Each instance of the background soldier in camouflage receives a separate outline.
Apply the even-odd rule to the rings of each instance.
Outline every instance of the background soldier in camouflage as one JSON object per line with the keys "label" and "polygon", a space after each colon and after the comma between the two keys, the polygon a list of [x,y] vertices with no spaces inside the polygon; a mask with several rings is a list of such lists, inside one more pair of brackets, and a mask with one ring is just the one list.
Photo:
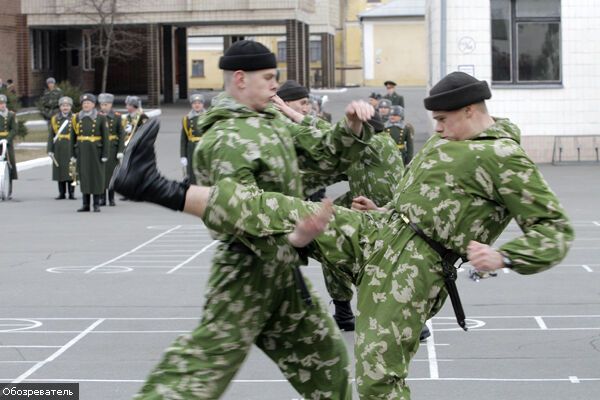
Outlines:
{"label": "background soldier in camouflage", "polygon": [[48,120],[59,111],[58,100],[62,97],[63,93],[61,89],[56,86],[56,82],[54,78],[50,77],[46,79],[47,88],[43,94],[41,98],[41,110],[42,114],[46,120]]}
{"label": "background soldier in camouflage", "polygon": [[72,154],[71,136],[73,133],[73,116],[71,111],[73,103],[72,98],[64,96],[58,100],[60,111],[51,117],[47,145],[47,149],[48,155],[53,159],[52,170],[52,179],[58,182],[58,186],[59,194],[56,200],[66,199],[67,188],[69,199],[73,200],[76,199],[74,193],[75,189],[69,169],[69,165]]}
{"label": "background soldier in camouflage", "polygon": [[[180,337],[169,349],[138,395],[140,399],[168,398],[197,399],[216,399],[222,394],[245,358],[251,346],[255,344],[278,365],[284,375],[303,397],[311,399],[351,399],[347,353],[339,331],[309,284],[303,280],[299,267],[300,261],[293,250],[288,258],[284,254],[262,259],[231,235],[220,235],[221,243],[215,252],[202,322],[191,334]],[[242,183],[299,197],[304,193],[299,168],[332,172],[345,170],[371,136],[370,126],[361,124],[370,117],[373,109],[365,103],[353,103],[346,109],[346,119],[327,132],[321,132],[313,127],[313,117],[305,116],[301,124],[290,123],[270,102],[277,89],[275,55],[259,43],[243,40],[234,43],[220,60],[219,67],[223,69],[226,92],[218,96],[213,107],[200,119],[200,129],[205,132],[194,153],[194,167],[199,183],[212,184],[227,177]],[[151,120],[132,142],[125,154],[146,154],[153,160],[153,141],[158,129],[156,121]],[[140,198],[135,189],[131,192],[121,185],[123,171],[133,161],[127,155],[113,182],[116,190],[133,199]],[[143,180],[154,193],[164,196],[152,188],[162,182],[183,194],[190,183],[172,185],[160,176]],[[181,210],[185,200],[181,197],[174,202],[164,203],[167,207]],[[266,244],[264,251],[269,251],[270,245]]]}
{"label": "background soldier in camouflage", "polygon": [[4,94],[0,94],[0,140],[7,144],[7,158],[9,166],[10,181],[8,191],[8,198],[12,198],[12,181],[18,178],[16,162],[13,141],[17,133],[17,123],[16,114],[12,111],[8,110],[7,105],[7,98]]}
{"label": "background soldier in camouflage", "polygon": [[[487,84],[459,71],[448,75],[432,88],[425,104],[436,120],[436,132],[417,155],[401,181],[390,210],[365,213],[337,208],[332,221],[333,207],[327,202],[323,207],[281,194],[262,192],[254,186],[244,187],[229,179],[220,180],[214,188],[191,186],[173,182],[158,182],[156,170],[148,165],[148,155],[132,155],[131,170],[123,172],[123,187],[141,198],[147,198],[160,204],[179,203],[185,212],[202,217],[210,229],[231,234],[264,257],[291,256],[288,250],[291,245],[316,258],[329,268],[334,268],[345,274],[357,285],[358,303],[357,331],[355,348],[357,387],[362,399],[410,399],[410,392],[406,384],[409,362],[417,351],[422,323],[440,310],[447,296],[443,278],[440,255],[405,221],[417,224],[429,238],[455,253],[465,255],[477,270],[491,271],[506,267],[524,275],[545,271],[564,258],[574,237],[573,229],[560,203],[521,146],[519,129],[508,120],[489,117],[484,100],[492,97]],[[488,245],[495,241],[513,218],[524,233],[496,249]],[[158,183],[152,188],[134,189],[135,183],[152,177]],[[374,209],[374,203],[355,200],[355,208]],[[125,181],[126,172],[131,173],[129,185]],[[164,187],[178,187],[176,191]]]}
{"label": "background soldier in camouflage", "polygon": [[384,86],[386,87],[386,94],[382,98],[390,100],[392,106],[393,105],[398,105],[404,107],[404,98],[395,91],[397,84],[393,81],[388,80],[384,82]]}
{"label": "background soldier in camouflage", "polygon": [[112,110],[114,99],[114,95],[107,93],[100,93],[97,100],[100,104],[100,110],[99,114],[105,116],[107,122],[108,138],[109,142],[107,162],[105,164],[105,190],[103,194],[100,198],[100,206],[106,206],[106,193],[108,190],[108,202],[109,206],[115,206],[114,191],[109,188],[109,184],[114,170],[123,157],[124,143],[124,133],[121,121],[121,113]]}
{"label": "background soldier in camouflage", "polygon": [[412,159],[414,152],[414,129],[412,125],[404,121],[404,108],[400,106],[392,106],[389,118],[385,125],[385,131],[395,142],[399,151],[402,154],[404,165],[408,165]]}
{"label": "background soldier in camouflage", "polygon": [[190,183],[195,184],[196,180],[192,163],[194,150],[201,138],[203,132],[199,129],[198,124],[201,115],[205,112],[204,107],[204,97],[200,94],[192,94],[190,97],[190,101],[192,108],[190,112],[185,116],[183,118],[180,142],[180,160],[182,165],[186,170],[186,176],[190,181]]}
{"label": "background soldier in camouflage", "polygon": [[77,212],[90,212],[90,197],[93,196],[93,212],[100,212],[100,198],[105,190],[105,164],[108,159],[109,146],[107,120],[105,116],[99,114],[95,107],[96,99],[93,94],[84,94],[81,98],[82,109],[78,114],[73,116],[73,131],[71,138],[73,148],[72,152],[76,159],[81,191],[83,196],[83,205]]}

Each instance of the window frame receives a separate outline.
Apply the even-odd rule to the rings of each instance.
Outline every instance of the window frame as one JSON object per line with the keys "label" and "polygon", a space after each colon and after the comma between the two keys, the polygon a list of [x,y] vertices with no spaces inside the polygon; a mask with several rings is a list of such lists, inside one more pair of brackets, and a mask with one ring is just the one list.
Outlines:
{"label": "window frame", "polygon": [[[561,10],[561,14],[557,17],[517,17],[517,2],[520,0],[508,0],[510,8],[510,27],[509,31],[510,37],[510,80],[506,80],[500,81],[492,80],[492,86],[525,86],[530,87],[549,86],[553,87],[562,86],[563,82],[562,26],[562,1],[560,2]],[[519,56],[518,25],[526,23],[545,23],[549,24],[558,23],[558,53],[560,70],[558,80],[519,80]],[[494,63],[493,54],[492,52],[492,64]],[[492,34],[492,42],[493,40],[493,32]]]}
{"label": "window frame", "polygon": [[[205,60],[203,59],[192,59],[191,72],[192,72],[191,75],[192,78],[204,78],[206,77],[205,68]],[[198,75],[194,74],[194,62],[200,62],[202,66],[202,74]]]}
{"label": "window frame", "polygon": [[93,40],[91,32],[82,32],[82,51],[80,52],[81,62],[81,67],[83,71],[95,71],[93,60],[92,47],[92,40]]}

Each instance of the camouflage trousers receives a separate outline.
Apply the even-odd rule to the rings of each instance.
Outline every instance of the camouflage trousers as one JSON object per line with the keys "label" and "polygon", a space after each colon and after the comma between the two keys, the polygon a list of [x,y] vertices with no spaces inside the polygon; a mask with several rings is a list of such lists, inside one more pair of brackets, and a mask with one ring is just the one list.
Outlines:
{"label": "camouflage trousers", "polygon": [[213,260],[201,324],[191,333],[180,336],[166,351],[161,361],[155,368],[135,399],[156,400],[216,399],[221,396],[245,359],[252,345],[256,344],[267,356],[273,360],[296,390],[306,399],[327,399],[348,400],[352,398],[348,355],[339,330],[311,288],[313,305],[309,306],[301,296],[291,264],[261,260],[252,254],[229,250],[227,244],[223,243],[219,247]]}
{"label": "camouflage trousers", "polygon": [[[357,302],[355,348],[357,389],[362,399],[410,399],[410,392],[405,382],[410,361],[418,349],[420,332],[423,324],[441,308],[447,295],[444,287],[439,256],[408,227],[396,212],[380,213],[363,213],[336,206],[336,213],[325,231],[304,251],[321,262],[323,266],[351,280],[357,286]],[[263,257],[276,257],[280,254],[289,254],[285,247],[290,247],[285,235],[293,230],[297,220],[310,213],[314,213],[319,205],[275,193],[266,193],[239,185],[226,178],[213,188],[204,218],[205,223],[212,229],[235,235],[250,247],[259,249]],[[269,252],[264,242],[272,241]]]}

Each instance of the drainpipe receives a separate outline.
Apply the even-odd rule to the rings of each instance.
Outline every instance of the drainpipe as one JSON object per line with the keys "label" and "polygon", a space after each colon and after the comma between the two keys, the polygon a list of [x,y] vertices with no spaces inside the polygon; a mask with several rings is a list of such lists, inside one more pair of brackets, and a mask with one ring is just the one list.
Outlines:
{"label": "drainpipe", "polygon": [[446,55],[447,51],[447,40],[446,36],[447,32],[447,0],[441,0],[440,11],[441,15],[440,38],[440,80],[446,75],[447,59]]}

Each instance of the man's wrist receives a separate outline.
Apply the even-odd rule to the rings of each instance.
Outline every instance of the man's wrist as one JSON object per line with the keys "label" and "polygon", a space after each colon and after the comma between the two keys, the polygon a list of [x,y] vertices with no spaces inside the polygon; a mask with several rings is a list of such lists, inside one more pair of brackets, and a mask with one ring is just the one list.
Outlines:
{"label": "man's wrist", "polygon": [[502,257],[503,268],[507,268],[512,269],[513,267],[513,263],[509,256],[505,253],[504,252],[500,252],[500,254]]}

